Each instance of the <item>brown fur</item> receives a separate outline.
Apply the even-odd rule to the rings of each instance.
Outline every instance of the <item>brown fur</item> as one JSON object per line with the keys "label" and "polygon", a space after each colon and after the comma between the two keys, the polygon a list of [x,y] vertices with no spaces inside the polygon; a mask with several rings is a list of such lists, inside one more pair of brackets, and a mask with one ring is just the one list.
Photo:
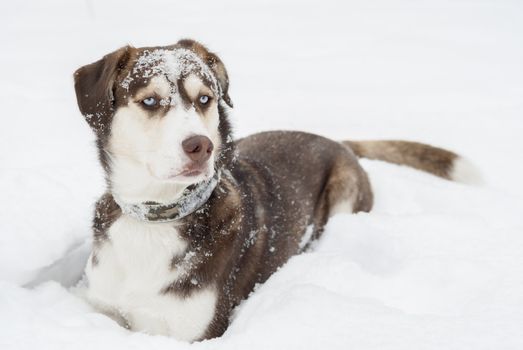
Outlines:
{"label": "brown fur", "polygon": [[435,175],[443,178],[451,180],[451,172],[454,162],[458,155],[450,151],[440,148],[421,143],[404,141],[390,140],[378,141],[343,141],[343,143],[351,148],[358,157],[362,157],[370,159],[381,160],[400,165],[406,165]]}
{"label": "brown fur", "polygon": [[75,87],[79,109],[84,116],[91,127],[98,132],[103,132],[109,124],[109,120],[114,112],[115,108],[114,86],[119,73],[124,67],[129,58],[131,48],[127,46],[105,56],[100,60],[91,64],[82,67],[75,72]]}

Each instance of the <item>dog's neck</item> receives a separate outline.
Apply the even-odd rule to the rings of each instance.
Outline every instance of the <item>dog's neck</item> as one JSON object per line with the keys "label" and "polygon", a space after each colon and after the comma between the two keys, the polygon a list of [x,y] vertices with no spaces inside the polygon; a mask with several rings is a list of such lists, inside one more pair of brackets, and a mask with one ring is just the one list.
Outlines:
{"label": "dog's neck", "polygon": [[220,173],[218,172],[210,179],[194,184],[170,183],[153,178],[143,167],[133,167],[132,163],[120,162],[107,173],[109,191],[124,213],[140,220],[150,222],[160,222],[173,221],[187,215],[201,207],[209,197],[218,181]]}
{"label": "dog's neck", "polygon": [[202,207],[212,194],[220,179],[220,172],[218,171],[211,178],[189,186],[173,201],[169,203],[160,203],[152,201],[146,201],[136,204],[123,201],[118,195],[113,194],[113,197],[121,209],[123,213],[141,221],[157,223],[160,222],[172,222],[181,219]]}

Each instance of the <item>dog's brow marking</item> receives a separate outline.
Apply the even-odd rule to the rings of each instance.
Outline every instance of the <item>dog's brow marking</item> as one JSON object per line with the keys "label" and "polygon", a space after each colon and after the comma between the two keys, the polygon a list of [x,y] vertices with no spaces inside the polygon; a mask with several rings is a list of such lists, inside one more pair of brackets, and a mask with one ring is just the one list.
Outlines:
{"label": "dog's brow marking", "polygon": [[172,93],[172,87],[167,83],[163,77],[156,76],[150,80],[152,81],[145,87],[140,89],[136,94],[136,99],[140,100],[147,97],[151,95],[157,95],[163,99],[169,98]]}
{"label": "dog's brow marking", "polygon": [[201,80],[197,75],[191,74],[184,80],[183,85],[187,93],[192,101],[196,100],[199,94],[205,94],[214,97],[212,90],[207,87]]}

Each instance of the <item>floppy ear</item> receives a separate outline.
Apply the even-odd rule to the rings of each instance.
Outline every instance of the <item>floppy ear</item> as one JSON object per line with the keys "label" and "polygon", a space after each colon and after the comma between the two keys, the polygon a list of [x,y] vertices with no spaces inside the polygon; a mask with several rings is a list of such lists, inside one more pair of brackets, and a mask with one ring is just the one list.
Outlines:
{"label": "floppy ear", "polygon": [[227,72],[223,63],[217,55],[211,52],[204,46],[198,42],[190,39],[182,39],[175,45],[189,49],[196,53],[211,69],[214,73],[219,83],[222,95],[221,98],[226,102],[228,106],[232,108],[233,104],[228,93],[229,85],[229,80]]}
{"label": "floppy ear", "polygon": [[114,111],[114,83],[119,71],[124,68],[129,56],[130,45],[106,55],[100,60],[80,68],[74,73],[75,88],[78,106],[81,112],[93,130],[100,132],[104,131]]}

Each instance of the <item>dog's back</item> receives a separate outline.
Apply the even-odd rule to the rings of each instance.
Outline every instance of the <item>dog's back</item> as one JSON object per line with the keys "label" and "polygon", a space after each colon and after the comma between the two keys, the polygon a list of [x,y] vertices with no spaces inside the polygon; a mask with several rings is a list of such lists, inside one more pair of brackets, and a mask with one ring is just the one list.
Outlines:
{"label": "dog's back", "polygon": [[267,230],[267,258],[260,275],[267,277],[291,256],[304,249],[310,241],[318,237],[329,217],[339,209],[349,212],[368,211],[372,208],[372,193],[366,174],[351,151],[339,143],[320,136],[302,132],[282,131],[273,131],[252,135],[237,142],[238,159],[232,171],[238,185],[247,196],[242,207],[254,207],[257,231]]}

